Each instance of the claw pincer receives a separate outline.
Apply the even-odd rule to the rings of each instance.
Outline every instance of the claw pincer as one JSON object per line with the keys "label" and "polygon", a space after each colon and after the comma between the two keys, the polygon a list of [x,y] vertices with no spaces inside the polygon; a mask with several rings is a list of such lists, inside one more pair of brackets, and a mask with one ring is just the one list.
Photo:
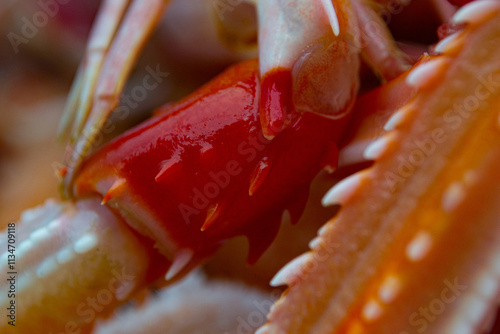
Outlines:
{"label": "claw pincer", "polygon": [[255,262],[274,238],[279,228],[283,211],[289,210],[293,222],[297,220],[304,208],[312,178],[325,166],[336,164],[336,144],[347,121],[347,117],[335,120],[328,119],[306,112],[271,141],[263,136],[259,116],[260,84],[257,61],[253,60],[232,67],[214,81],[172,108],[161,110],[158,116],[118,138],[91,157],[84,165],[76,179],[74,190],[76,197],[85,197],[98,193],[110,207],[136,230],[154,240],[162,253],[175,264],[182,262],[181,268],[174,268],[177,273],[189,269],[214,252],[223,241],[234,236],[243,235],[248,238],[250,246],[249,261]]}

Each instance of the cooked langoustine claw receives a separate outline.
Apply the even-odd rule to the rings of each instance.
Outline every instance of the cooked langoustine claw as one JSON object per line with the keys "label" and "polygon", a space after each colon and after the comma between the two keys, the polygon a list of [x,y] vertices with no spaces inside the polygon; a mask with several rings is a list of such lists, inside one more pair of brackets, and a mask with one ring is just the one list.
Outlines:
{"label": "cooked langoustine claw", "polygon": [[260,91],[257,60],[252,60],[233,66],[211,84],[201,89],[175,107],[161,110],[159,115],[109,144],[85,162],[75,180],[74,193],[77,198],[97,194],[134,228],[155,241],[158,247],[174,264],[173,269],[167,274],[168,278],[175,277],[180,269],[184,272],[212,254],[224,239],[243,234],[249,239],[250,249],[249,262],[255,262],[274,239],[279,227],[283,210],[288,208],[294,221],[298,220],[306,204],[310,181],[325,166],[336,167],[336,147],[348,119],[326,120],[310,113],[304,114],[272,141],[263,138],[260,125],[258,98]]}
{"label": "cooked langoustine claw", "polygon": [[500,270],[498,259],[500,240],[500,200],[498,167],[500,163],[500,79],[500,3],[495,1],[478,1],[461,9],[453,18],[454,23],[465,23],[465,28],[440,42],[435,49],[441,54],[417,65],[406,77],[406,83],[417,90],[416,95],[393,115],[386,125],[386,132],[365,150],[366,158],[375,160],[374,165],[342,181],[325,196],[324,204],[341,203],[344,208],[320,230],[318,238],[311,243],[312,250],[293,261],[279,272],[273,281],[275,285],[288,284],[289,289],[270,311],[269,322],[258,333],[472,333],[481,333],[487,325],[488,317],[498,302]]}
{"label": "cooked langoustine claw", "polygon": [[[257,8],[259,27],[260,74],[263,87],[261,99],[261,120],[265,137],[270,139],[295,121],[304,112],[313,112],[336,119],[344,117],[352,106],[359,84],[359,58],[361,54],[383,78],[391,78],[401,73],[405,68],[405,62],[396,47],[383,21],[370,9],[369,0],[338,1],[290,0],[271,0],[267,1],[251,1]],[[124,15],[128,0],[106,0],[90,41],[86,57],[74,83],[61,129],[64,134],[74,121],[71,139],[75,146],[71,157],[67,162],[68,168],[64,180],[64,196],[71,197],[71,186],[84,158],[91,152],[97,136],[117,104],[125,82],[140,51],[170,0],[132,1]],[[376,33],[369,36],[359,22],[368,19],[376,29]],[[119,23],[124,14],[123,23]],[[332,95],[331,90],[338,92]]]}
{"label": "cooked langoustine claw", "polygon": [[[84,292],[98,293],[105,288],[113,269],[133,266],[134,284],[128,292],[117,296],[112,292],[98,305],[104,317],[107,313],[101,307],[108,304],[111,309],[137,289],[148,285],[164,274],[169,282],[177,280],[210,255],[228,238],[244,234],[250,241],[249,261],[254,262],[273,240],[279,227],[283,210],[288,209],[294,221],[301,215],[305,205],[311,180],[325,165],[335,169],[337,158],[336,144],[340,139],[349,117],[330,120],[306,112],[271,141],[264,138],[260,129],[258,97],[260,93],[257,60],[251,60],[232,67],[211,82],[176,105],[165,108],[155,117],[111,142],[85,161],[75,180],[74,191],[76,204],[59,204],[65,209],[53,219],[36,219],[35,224],[20,223],[21,249],[17,255],[23,269],[23,296],[38,295],[37,299],[22,298],[25,311],[17,316],[24,331],[40,332],[30,313],[45,301],[55,307],[58,294],[68,294],[64,306],[75,313],[38,312],[35,317],[47,325],[43,330],[63,330],[68,323],[71,328],[89,330],[95,317],[84,317],[79,307]],[[90,275],[77,284],[78,291],[71,293],[64,291],[82,271]],[[106,271],[100,269],[110,263]],[[9,302],[4,294],[2,302]],[[154,245],[162,255],[160,259]],[[39,289],[47,285],[51,289]]]}

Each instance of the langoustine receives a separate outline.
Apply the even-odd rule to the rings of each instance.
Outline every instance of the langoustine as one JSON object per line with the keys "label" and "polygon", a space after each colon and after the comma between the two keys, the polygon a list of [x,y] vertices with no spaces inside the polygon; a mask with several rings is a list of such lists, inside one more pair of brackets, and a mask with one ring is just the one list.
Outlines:
{"label": "langoustine", "polygon": [[[285,305],[284,307],[281,303],[281,307],[277,307],[273,312],[271,315],[271,323],[267,329],[268,330],[277,323],[278,323],[278,326],[286,326],[286,322],[283,324],[278,321],[276,321],[276,313],[274,312],[279,312],[283,310],[283,308],[287,309],[288,308],[286,305],[290,306],[294,304],[285,304]],[[287,329],[286,332],[291,332],[295,331],[300,332],[304,332],[304,328],[302,328],[294,322],[293,327]],[[380,153],[381,153],[380,147],[384,145],[380,145],[380,141],[378,145],[374,147],[378,149],[374,149],[372,146],[371,153],[373,153],[368,155],[369,157],[373,157],[374,155],[373,156],[374,151]],[[347,324],[349,325],[356,330],[362,331],[363,329],[359,326],[363,326],[355,321],[354,320],[354,325]],[[369,304],[367,304],[373,308],[371,309],[377,311],[377,306],[381,306],[376,303]],[[282,278],[284,277],[289,279],[293,279],[294,275],[282,275],[284,274],[277,276]],[[144,257],[146,258],[151,257],[149,258],[154,258],[154,256],[152,255],[145,254]],[[296,316],[289,316],[291,317],[286,317],[286,319],[297,319]],[[318,325],[316,326],[321,326],[321,322],[317,321],[313,323]],[[135,249],[133,248],[138,246],[133,246],[133,241],[131,245],[130,244],[130,249]],[[306,322],[304,322],[303,326],[309,326],[310,324]],[[330,323],[328,328],[327,331],[330,331],[332,326]],[[346,193],[343,193],[343,194],[342,198],[346,199]],[[347,204],[346,207],[343,212],[349,210]],[[281,279],[277,279],[276,281],[275,279],[275,283],[279,283]],[[482,189],[486,189],[486,186],[482,187],[480,188]],[[489,7],[489,9],[494,8],[495,8],[494,5],[493,7]],[[403,328],[405,327],[398,327],[398,329]],[[379,162],[377,162],[375,166],[377,166]],[[330,200],[333,196],[329,196]],[[327,276],[323,276],[327,279],[328,280]],[[282,280],[287,282],[287,279]],[[399,120],[401,120],[401,117],[399,117]],[[340,217],[344,217],[342,215],[342,213]],[[134,236],[130,238],[134,239]],[[389,325],[389,322],[385,323]],[[351,262],[349,263],[355,263],[353,262],[355,261]],[[402,187],[405,188],[409,188],[407,187]],[[304,291],[308,291],[306,290],[301,290]],[[486,174],[482,174],[480,175],[484,175]],[[434,326],[437,324],[433,324]],[[261,331],[265,331],[264,329]],[[86,243],[81,242],[84,244]],[[467,91],[467,89],[464,90]],[[140,268],[140,266],[137,267]],[[397,326],[397,325],[398,324],[394,325]],[[365,203],[367,202],[362,202]],[[308,283],[303,283],[306,284]]]}
{"label": "langoustine", "polygon": [[322,228],[317,239],[311,243],[312,251],[294,260],[276,276],[274,283],[290,285],[289,291],[275,306],[270,315],[270,322],[258,333],[321,333],[326,332],[353,333],[408,333],[428,331],[434,333],[479,333],[487,329],[489,312],[497,306],[499,274],[498,178],[500,118],[498,112],[499,64],[497,60],[500,48],[498,17],[500,6],[494,2],[478,2],[457,13],[454,18],[455,23],[467,22],[465,29],[448,37],[435,47],[440,55],[416,66],[406,77],[406,84],[415,87],[415,94],[392,115],[385,126],[386,132],[365,150],[366,158],[375,160],[375,165],[344,180],[324,197],[325,204],[342,203],[343,207],[338,216]]}

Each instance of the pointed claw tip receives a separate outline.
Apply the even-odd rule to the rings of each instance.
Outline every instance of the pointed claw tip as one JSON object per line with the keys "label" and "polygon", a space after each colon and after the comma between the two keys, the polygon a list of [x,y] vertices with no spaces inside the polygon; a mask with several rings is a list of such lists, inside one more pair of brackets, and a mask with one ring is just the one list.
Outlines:
{"label": "pointed claw tip", "polygon": [[101,202],[101,206],[105,204],[110,200],[115,197],[118,196],[122,189],[125,184],[126,180],[124,179],[116,179],[103,198]]}
{"label": "pointed claw tip", "polygon": [[202,232],[206,230],[215,223],[215,222],[219,217],[221,213],[221,207],[220,202],[216,204],[211,206],[207,211],[207,216],[205,221],[200,229]]}
{"label": "pointed claw tip", "polygon": [[266,130],[265,132],[263,128],[263,134],[264,138],[265,138],[270,141],[274,139],[275,137],[276,136],[272,134],[267,132]]}
{"label": "pointed claw tip", "polygon": [[271,140],[286,128],[291,122],[294,112],[294,107],[292,99],[293,90],[292,85],[292,78],[291,69],[287,68],[277,67],[266,72],[263,76],[261,82],[260,120],[263,134],[266,139]]}
{"label": "pointed claw tip", "polygon": [[258,190],[265,180],[270,170],[270,165],[267,157],[264,157],[261,161],[260,160],[251,175],[249,190],[249,196],[252,196]]}
{"label": "pointed claw tip", "polygon": [[182,169],[182,165],[181,160],[179,156],[174,156],[167,160],[163,161],[160,170],[155,177],[155,182],[160,182],[164,180],[173,179],[177,173],[178,174]]}
{"label": "pointed claw tip", "polygon": [[272,141],[285,127],[283,115],[274,115],[262,114],[266,111],[261,109],[261,122],[262,134],[265,139]]}
{"label": "pointed claw tip", "polygon": [[213,221],[211,221],[207,216],[207,218],[204,223],[200,229],[201,232],[203,232],[207,230],[213,223]]}

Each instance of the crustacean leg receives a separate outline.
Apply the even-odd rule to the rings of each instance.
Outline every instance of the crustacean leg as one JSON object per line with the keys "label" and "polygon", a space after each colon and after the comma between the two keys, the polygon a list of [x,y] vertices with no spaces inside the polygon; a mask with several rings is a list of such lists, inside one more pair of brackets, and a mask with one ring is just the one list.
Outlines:
{"label": "crustacean leg", "polygon": [[[4,333],[38,333],[79,331],[85,333],[90,331],[97,316],[105,316],[130,296],[137,289],[157,276],[151,268],[164,266],[161,262],[151,266],[155,252],[150,245],[142,240],[106,207],[100,205],[100,201],[94,198],[80,201],[74,204],[69,202],[59,203],[49,200],[44,206],[23,212],[20,223],[9,223],[8,230],[1,233],[0,246],[3,251],[1,257],[1,267],[6,279],[1,287],[0,305],[5,310],[12,306],[11,299],[16,302],[13,306],[15,316],[8,321],[1,321],[0,330]],[[14,236],[15,243],[8,242]],[[10,290],[14,295],[7,297]]]}
{"label": "crustacean leg", "polygon": [[289,285],[287,293],[275,304],[269,316],[269,323],[257,333],[419,333],[480,333],[498,300],[500,268],[497,259],[500,244],[499,205],[500,124],[499,105],[500,3],[493,1],[479,1],[461,9],[454,17],[454,22],[467,24],[465,29],[443,40],[435,48],[441,55],[415,66],[405,80],[418,91],[388,122],[385,134],[366,149],[365,156],[375,161],[373,166],[342,181],[325,196],[323,204],[341,203],[343,207],[338,215],[325,225],[311,244],[312,250],[293,261],[279,272],[272,283]]}
{"label": "crustacean leg", "polygon": [[[89,153],[99,132],[112,111],[116,106],[126,81],[143,46],[160,19],[168,2],[167,0],[132,1],[120,0],[107,0],[103,6],[92,34],[83,64],[79,70],[69,98],[67,109],[61,125],[60,133],[68,131],[71,124],[74,120],[70,138],[76,143],[68,165],[66,181],[71,182],[75,172],[83,158]],[[126,13],[121,24],[120,23],[126,9]],[[68,192],[66,187],[66,196],[72,195]]]}

